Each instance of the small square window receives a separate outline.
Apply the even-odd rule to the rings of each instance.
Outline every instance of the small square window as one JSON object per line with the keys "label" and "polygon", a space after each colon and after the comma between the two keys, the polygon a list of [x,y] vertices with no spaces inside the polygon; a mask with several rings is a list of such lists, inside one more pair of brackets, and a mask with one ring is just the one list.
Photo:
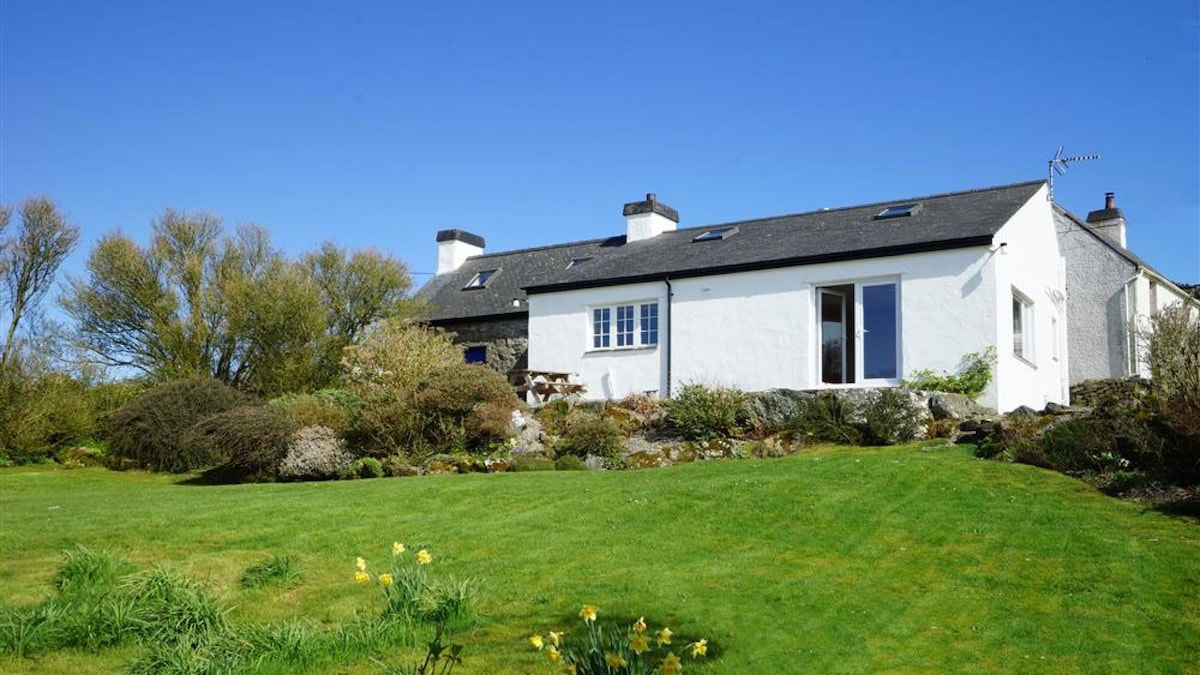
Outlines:
{"label": "small square window", "polygon": [[891,206],[886,208],[873,218],[877,220],[912,216],[919,212],[921,207],[919,203],[908,204]]}
{"label": "small square window", "polygon": [[492,269],[488,270],[483,270],[477,273],[463,289],[470,289],[485,288],[490,280],[497,273],[498,269]]}

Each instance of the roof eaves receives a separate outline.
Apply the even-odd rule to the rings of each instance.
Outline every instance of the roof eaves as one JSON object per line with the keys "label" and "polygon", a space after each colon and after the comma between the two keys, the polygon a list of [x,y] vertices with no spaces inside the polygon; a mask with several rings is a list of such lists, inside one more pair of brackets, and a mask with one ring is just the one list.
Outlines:
{"label": "roof eaves", "polygon": [[986,246],[992,245],[992,234],[957,239],[909,244],[898,246],[831,253],[812,256],[802,256],[727,265],[698,269],[658,272],[620,277],[611,277],[531,286],[522,288],[528,295],[658,281],[666,279],[677,279],[694,278],[834,262],[839,262],[929,252]]}
{"label": "roof eaves", "polygon": [[443,327],[461,324],[473,324],[483,322],[487,322],[526,318],[528,317],[528,310],[518,310],[512,312],[498,313],[483,315],[475,315],[456,317],[452,317],[432,318],[428,320],[429,325]]}

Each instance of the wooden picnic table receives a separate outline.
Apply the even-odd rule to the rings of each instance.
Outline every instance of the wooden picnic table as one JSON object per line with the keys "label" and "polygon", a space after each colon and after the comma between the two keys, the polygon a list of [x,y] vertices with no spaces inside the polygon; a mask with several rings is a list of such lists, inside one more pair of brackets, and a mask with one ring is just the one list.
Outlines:
{"label": "wooden picnic table", "polygon": [[538,402],[548,402],[554,396],[585,392],[585,385],[570,382],[571,373],[563,372],[527,369],[508,371],[509,382],[515,387],[518,394],[525,398],[528,392],[532,392]]}

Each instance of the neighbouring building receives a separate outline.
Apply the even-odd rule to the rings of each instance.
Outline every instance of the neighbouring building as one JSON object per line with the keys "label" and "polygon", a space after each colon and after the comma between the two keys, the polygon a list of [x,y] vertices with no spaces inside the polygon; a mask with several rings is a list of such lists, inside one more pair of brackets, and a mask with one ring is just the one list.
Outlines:
{"label": "neighbouring building", "polygon": [[1137,375],[1148,378],[1149,372],[1139,335],[1149,329],[1149,316],[1174,303],[1188,303],[1200,309],[1200,301],[1182,285],[1173,283],[1126,248],[1126,219],[1115,203],[1114,193],[1106,193],[1104,208],[1090,212],[1083,221],[1058,205],[1054,205],[1054,217],[1060,249],[1066,260],[1066,279],[1069,364],[1070,383],[1074,384],[1088,380]]}

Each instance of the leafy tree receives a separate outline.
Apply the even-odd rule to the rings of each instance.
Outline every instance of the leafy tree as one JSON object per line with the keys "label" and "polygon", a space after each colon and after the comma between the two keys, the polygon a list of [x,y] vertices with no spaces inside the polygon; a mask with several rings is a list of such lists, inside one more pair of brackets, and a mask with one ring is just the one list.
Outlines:
{"label": "leafy tree", "polygon": [[242,225],[233,236],[225,236],[218,216],[166,210],[152,225],[152,239],[145,249],[121,233],[109,234],[96,245],[87,262],[87,279],[72,279],[61,303],[75,321],[80,342],[95,361],[107,365],[135,368],[159,380],[210,376],[231,385],[268,395],[327,386],[338,377],[337,361],[344,346],[355,341],[370,323],[405,310],[404,296],[411,284],[402,263],[372,251],[349,254],[330,244],[296,262],[273,247],[265,229]]}
{"label": "leafy tree", "polygon": [[416,309],[406,297],[412,283],[403,264],[373,249],[349,253],[327,241],[318,250],[303,256],[302,263],[319,291],[320,305],[326,319],[326,327],[319,346],[317,369],[319,380],[333,382],[339,375],[343,350],[350,345],[371,325],[384,318],[412,314]]}
{"label": "leafy tree", "polygon": [[36,317],[38,306],[51,287],[58,269],[77,243],[79,235],[78,228],[68,224],[51,199],[39,197],[26,200],[20,207],[21,222],[18,230],[10,236],[5,235],[11,216],[10,208],[0,206],[0,316],[8,316],[3,345],[0,349],[0,374],[6,371],[18,348],[18,335],[23,322]]}

